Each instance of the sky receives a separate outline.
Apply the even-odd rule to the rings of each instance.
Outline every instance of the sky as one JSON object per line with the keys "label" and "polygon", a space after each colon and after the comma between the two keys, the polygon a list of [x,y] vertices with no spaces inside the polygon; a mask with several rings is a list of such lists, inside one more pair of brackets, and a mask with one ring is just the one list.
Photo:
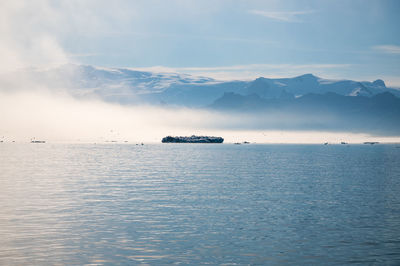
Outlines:
{"label": "sky", "polygon": [[209,76],[221,79],[248,79],[260,76],[271,77],[287,77],[310,73],[329,78],[345,78],[357,80],[373,80],[381,78],[389,85],[400,87],[400,1],[394,0],[312,0],[306,1],[244,0],[168,0],[118,0],[112,1],[96,0],[43,0],[19,1],[3,0],[0,4],[0,55],[4,59],[0,71],[28,65],[32,66],[70,62],[109,67],[125,67],[151,69],[161,71],[175,71]]}

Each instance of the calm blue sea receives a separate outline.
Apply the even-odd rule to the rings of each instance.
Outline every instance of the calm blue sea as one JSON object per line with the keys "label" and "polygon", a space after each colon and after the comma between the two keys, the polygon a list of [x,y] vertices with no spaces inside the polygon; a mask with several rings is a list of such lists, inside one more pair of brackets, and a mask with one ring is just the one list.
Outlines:
{"label": "calm blue sea", "polygon": [[203,264],[218,265],[334,265],[353,264],[400,265],[400,145],[261,145],[199,144],[158,144],[141,146],[112,144],[96,145],[0,143],[0,265],[77,265],[90,264],[94,265],[137,264],[161,265],[170,264],[195,265]]}

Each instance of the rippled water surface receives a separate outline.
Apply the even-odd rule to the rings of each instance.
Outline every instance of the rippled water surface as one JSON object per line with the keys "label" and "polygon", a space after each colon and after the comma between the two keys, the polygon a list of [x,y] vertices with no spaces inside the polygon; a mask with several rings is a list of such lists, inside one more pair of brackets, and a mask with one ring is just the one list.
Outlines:
{"label": "rippled water surface", "polygon": [[86,264],[181,264],[185,265],[208,264],[246,265],[269,264],[400,264],[400,148],[395,145],[252,145],[206,144],[114,145],[30,144],[0,143],[0,265],[47,264],[79,265]]}

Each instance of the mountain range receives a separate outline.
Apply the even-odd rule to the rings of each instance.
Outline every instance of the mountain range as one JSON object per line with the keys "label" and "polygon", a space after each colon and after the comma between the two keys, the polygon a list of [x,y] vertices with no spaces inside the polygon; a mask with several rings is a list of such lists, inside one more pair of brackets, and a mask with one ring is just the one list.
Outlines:
{"label": "mountain range", "polygon": [[400,90],[386,87],[384,81],[378,79],[372,82],[365,81],[339,80],[325,79],[308,74],[292,78],[280,78],[274,79],[261,77],[254,80],[246,80],[222,81],[206,77],[202,77],[179,73],[160,73],[145,71],[140,71],[128,68],[106,68],[87,65],[67,64],[58,67],[46,69],[29,69],[0,76],[0,86],[4,89],[7,80],[20,80],[21,76],[53,88],[67,88],[70,93],[78,97],[97,96],[106,101],[117,102],[126,104],[137,103],[165,104],[192,107],[202,107],[207,106],[226,92],[233,92],[244,96],[255,94],[265,99],[288,99],[301,96],[310,93],[323,94],[331,91],[344,96],[365,96],[370,97],[383,92],[389,92],[400,98]]}
{"label": "mountain range", "polygon": [[[72,95],[79,98],[96,97],[108,102],[115,102],[126,105],[135,104],[145,104],[209,109],[217,112],[240,113],[259,117],[271,115],[279,115],[283,117],[294,116],[303,121],[302,125],[297,124],[296,128],[313,129],[340,130],[362,132],[368,132],[376,134],[400,135],[400,89],[386,87],[384,80],[366,81],[340,80],[325,79],[309,74],[291,78],[267,78],[261,77],[254,80],[244,80],[222,81],[206,77],[202,77],[179,73],[160,73],[124,68],[106,68],[83,65],[68,64],[48,69],[29,69],[0,76],[0,90],[13,89],[11,85],[13,80],[30,80],[54,89],[66,89]],[[306,118],[320,116],[317,123],[308,123]],[[267,121],[265,127],[271,126]],[[283,127],[280,123],[275,127]],[[290,124],[287,128],[291,129]]]}

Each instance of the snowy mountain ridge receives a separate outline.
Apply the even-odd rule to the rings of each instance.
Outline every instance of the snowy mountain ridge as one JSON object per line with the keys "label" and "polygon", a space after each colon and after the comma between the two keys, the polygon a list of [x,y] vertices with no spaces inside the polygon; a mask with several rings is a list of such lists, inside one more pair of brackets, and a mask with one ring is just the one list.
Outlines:
{"label": "snowy mountain ridge", "polygon": [[43,69],[28,69],[5,76],[0,76],[0,89],[6,89],[9,84],[8,80],[17,80],[22,76],[51,88],[63,88],[73,95],[79,97],[96,96],[106,101],[117,102],[125,104],[141,103],[179,105],[197,107],[206,106],[227,92],[232,92],[243,96],[255,94],[265,99],[289,99],[312,93],[321,94],[332,92],[345,96],[364,96],[371,97],[380,93],[389,92],[400,98],[400,90],[386,87],[384,81],[378,79],[372,82],[366,81],[340,80],[323,79],[312,74],[307,74],[291,78],[267,78],[261,77],[251,81],[222,81],[211,78],[180,73],[142,71],[131,68],[98,67],[89,65],[67,64],[58,67]]}

